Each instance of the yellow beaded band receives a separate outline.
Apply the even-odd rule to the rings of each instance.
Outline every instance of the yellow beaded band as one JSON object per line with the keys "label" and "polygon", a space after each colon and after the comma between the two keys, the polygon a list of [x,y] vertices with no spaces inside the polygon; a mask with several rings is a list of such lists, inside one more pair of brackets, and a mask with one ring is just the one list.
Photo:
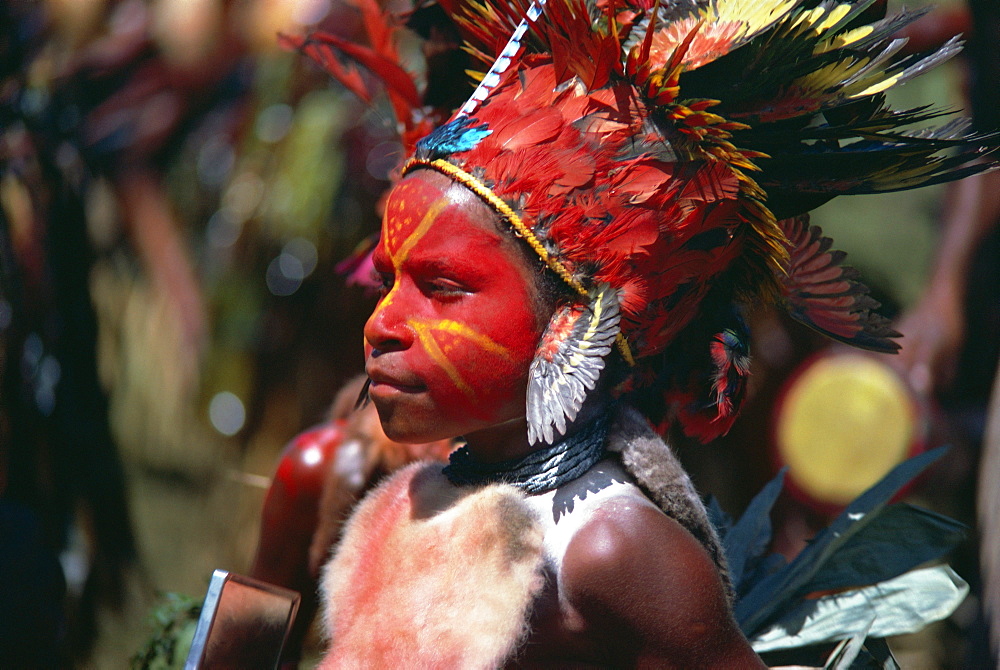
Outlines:
{"label": "yellow beaded band", "polygon": [[[581,283],[575,279],[566,267],[546,250],[533,232],[510,206],[479,179],[444,159],[431,160],[415,158],[411,158],[403,165],[402,172],[404,176],[415,167],[426,167],[436,170],[468,188],[477,195],[490,207],[508,221],[518,236],[525,240],[543,262],[569,286],[584,298],[589,298],[589,293]],[[630,366],[635,364],[630,348],[620,331],[616,338],[616,343],[623,357]]]}

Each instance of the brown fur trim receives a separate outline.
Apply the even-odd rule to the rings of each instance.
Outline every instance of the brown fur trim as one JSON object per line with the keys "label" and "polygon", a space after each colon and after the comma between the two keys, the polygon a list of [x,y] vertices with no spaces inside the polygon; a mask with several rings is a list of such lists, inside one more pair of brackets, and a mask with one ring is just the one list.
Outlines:
{"label": "brown fur trim", "polygon": [[669,516],[678,522],[703,544],[718,568],[731,605],[734,595],[726,560],[718,534],[709,519],[706,509],[691,480],[668,445],[655,433],[645,418],[636,409],[622,406],[609,433],[608,450],[619,453],[624,467],[635,479],[640,488]]}
{"label": "brown fur trim", "polygon": [[440,464],[417,463],[402,470],[362,500],[347,526],[334,559],[326,567],[322,585],[326,603],[325,620],[333,644],[319,668],[401,667],[496,668],[514,653],[527,633],[530,607],[542,587],[542,528],[520,492],[510,486],[454,487],[442,476]]}

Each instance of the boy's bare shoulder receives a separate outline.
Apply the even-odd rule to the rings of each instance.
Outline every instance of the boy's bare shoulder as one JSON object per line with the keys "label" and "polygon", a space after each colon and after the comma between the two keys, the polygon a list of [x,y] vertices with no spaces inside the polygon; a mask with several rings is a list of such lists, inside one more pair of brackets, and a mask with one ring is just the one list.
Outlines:
{"label": "boy's bare shoulder", "polygon": [[580,597],[600,590],[605,579],[611,579],[620,584],[634,582],[636,587],[653,587],[650,577],[656,576],[683,575],[688,585],[694,580],[707,582],[706,586],[721,585],[715,565],[700,542],[679,523],[639,496],[623,495],[605,500],[579,529],[568,546],[563,564],[564,580],[571,580],[579,589]]}
{"label": "boy's bare shoulder", "polygon": [[716,566],[700,542],[676,521],[654,507],[630,496],[607,499],[576,532],[564,555],[561,574],[562,593],[575,610],[592,625],[608,630],[630,647],[630,655],[669,667],[763,667],[740,632],[732,616]]}

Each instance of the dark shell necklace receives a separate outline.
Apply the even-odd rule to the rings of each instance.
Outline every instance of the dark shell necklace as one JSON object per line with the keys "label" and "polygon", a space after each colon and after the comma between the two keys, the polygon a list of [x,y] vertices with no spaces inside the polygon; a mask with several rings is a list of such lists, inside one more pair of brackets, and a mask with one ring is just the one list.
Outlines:
{"label": "dark shell necklace", "polygon": [[485,463],[476,459],[466,445],[452,452],[449,464],[442,471],[453,485],[477,485],[503,483],[513,486],[528,494],[540,494],[557,488],[581,476],[604,457],[610,412],[599,412],[595,417],[569,435],[549,447],[538,449],[522,457],[496,463]]}

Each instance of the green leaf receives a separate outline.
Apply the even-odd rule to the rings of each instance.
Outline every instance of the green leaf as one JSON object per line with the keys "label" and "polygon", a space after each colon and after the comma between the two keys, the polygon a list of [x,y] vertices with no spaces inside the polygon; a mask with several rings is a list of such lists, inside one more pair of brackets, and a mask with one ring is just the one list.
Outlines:
{"label": "green leaf", "polygon": [[802,588],[805,593],[865,586],[896,577],[919,565],[939,558],[964,538],[966,526],[942,515],[907,504],[896,504],[873,513],[873,518],[867,525],[849,539],[827,562],[823,569]]}
{"label": "green leaf", "polygon": [[165,670],[183,667],[190,648],[202,605],[201,601],[183,594],[167,592],[159,594],[159,600],[151,610],[148,618],[152,633],[144,647],[131,658],[130,667],[134,670]]}
{"label": "green leaf", "polygon": [[737,523],[733,525],[724,537],[722,542],[728,565],[732,582],[737,593],[744,592],[742,582],[751,569],[753,564],[764,554],[770,543],[772,535],[771,510],[782,489],[787,466],[769,482],[762,489],[751,501]]}
{"label": "green leaf", "polygon": [[916,456],[898,465],[881,480],[849,505],[846,509],[783,569],[762,579],[746,596],[738,600],[734,609],[735,616],[745,634],[750,638],[794,600],[808,593],[809,585],[836,552],[875,518],[877,512],[906,484],[945,453],[948,447],[940,447]]}
{"label": "green leaf", "polygon": [[956,609],[968,593],[968,586],[949,566],[936,566],[911,571],[901,576],[875,585],[805,601],[784,612],[778,621],[750,639],[752,646],[758,653],[832,642],[857,634],[875,616],[868,634],[877,638],[916,632],[930,623],[947,617]]}

